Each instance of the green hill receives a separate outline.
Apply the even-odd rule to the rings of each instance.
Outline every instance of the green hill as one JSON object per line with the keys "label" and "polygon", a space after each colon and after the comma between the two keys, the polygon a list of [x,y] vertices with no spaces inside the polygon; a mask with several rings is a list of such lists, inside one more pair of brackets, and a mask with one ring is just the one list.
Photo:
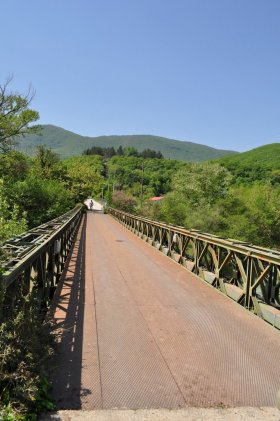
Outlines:
{"label": "green hill", "polygon": [[262,146],[243,153],[238,154],[221,158],[217,160],[220,163],[230,170],[230,171],[235,177],[237,181],[254,181],[266,179],[272,179],[280,176],[280,143],[274,143]]}
{"label": "green hill", "polygon": [[34,154],[36,146],[43,144],[52,149],[63,158],[66,158],[75,155],[81,155],[84,150],[93,146],[110,147],[112,146],[116,148],[122,145],[123,147],[132,146],[141,151],[148,148],[162,152],[165,158],[169,158],[190,161],[199,161],[210,160],[234,153],[233,151],[221,150],[198,144],[191,142],[174,140],[162,137],[147,135],[106,136],[92,137],[85,137],[52,125],[44,125],[41,135],[28,135],[20,141],[17,148],[31,155]]}

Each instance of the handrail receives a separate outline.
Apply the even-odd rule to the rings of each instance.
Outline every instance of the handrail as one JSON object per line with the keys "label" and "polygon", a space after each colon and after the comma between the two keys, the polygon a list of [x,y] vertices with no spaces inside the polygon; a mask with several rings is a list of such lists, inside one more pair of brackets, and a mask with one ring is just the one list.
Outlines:
{"label": "handrail", "polygon": [[147,218],[131,214],[112,208],[108,208],[109,212],[121,223],[127,228],[189,270],[197,275],[205,281],[218,289],[223,293],[257,315],[280,329],[280,252],[257,246],[244,242],[231,239],[227,239],[195,230],[151,220]]}
{"label": "handrail", "polygon": [[5,297],[2,301],[0,311],[3,315],[3,308],[5,311],[5,317],[20,305],[21,296],[31,291],[36,294],[42,305],[47,307],[49,304],[66,260],[80,223],[83,211],[83,206],[79,205],[61,216],[28,231],[5,242],[1,248],[7,256],[6,260],[2,263],[2,274],[0,278],[0,286],[4,293]]}

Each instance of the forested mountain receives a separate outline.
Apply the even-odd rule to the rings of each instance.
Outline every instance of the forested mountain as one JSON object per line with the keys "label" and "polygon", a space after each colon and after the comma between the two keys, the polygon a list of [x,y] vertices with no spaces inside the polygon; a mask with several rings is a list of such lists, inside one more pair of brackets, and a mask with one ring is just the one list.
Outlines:
{"label": "forested mountain", "polygon": [[262,146],[243,153],[238,154],[221,158],[216,161],[227,168],[231,172],[235,179],[235,181],[240,183],[269,180],[273,183],[279,183],[280,177],[280,143],[274,143]]}
{"label": "forested mountain", "polygon": [[233,151],[221,150],[198,144],[191,142],[175,140],[157,136],[145,135],[108,136],[90,137],[82,136],[58,127],[51,125],[44,125],[41,135],[26,135],[25,139],[21,140],[18,149],[33,156],[37,145],[44,145],[56,152],[62,158],[78,155],[82,155],[83,151],[94,146],[105,147],[113,147],[118,148],[119,146],[126,147],[130,146],[135,148],[139,151],[150,149],[161,152],[165,158],[169,158],[174,159],[190,161],[203,161],[217,158],[234,153]]}

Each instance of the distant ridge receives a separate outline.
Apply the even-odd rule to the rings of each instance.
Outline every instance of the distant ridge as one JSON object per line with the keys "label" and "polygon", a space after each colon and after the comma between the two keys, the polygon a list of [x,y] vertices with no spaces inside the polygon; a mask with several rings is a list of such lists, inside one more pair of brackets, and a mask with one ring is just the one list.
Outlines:
{"label": "distant ridge", "polygon": [[273,170],[280,170],[280,143],[272,143],[270,144],[264,145],[245,152],[239,153],[238,155],[223,157],[219,161],[229,167],[233,168],[237,165],[249,168],[262,166],[261,167]]}
{"label": "distant ridge", "polygon": [[109,147],[132,146],[141,151],[149,148],[161,152],[167,158],[190,161],[201,161],[219,158],[237,152],[216,149],[211,147],[186,141],[180,141],[157,136],[147,135],[100,136],[98,137],[88,137],[79,135],[59,127],[52,125],[43,125],[42,135],[28,135],[18,143],[17,149],[27,153],[33,156],[36,146],[43,144],[52,149],[63,158],[65,158],[76,155],[81,155],[84,150],[93,146]]}
{"label": "distant ridge", "polygon": [[270,144],[264,145],[245,152],[234,155],[224,157],[215,161],[226,167],[234,176],[237,182],[244,183],[265,180],[269,180],[274,184],[280,184],[280,143],[272,143]]}

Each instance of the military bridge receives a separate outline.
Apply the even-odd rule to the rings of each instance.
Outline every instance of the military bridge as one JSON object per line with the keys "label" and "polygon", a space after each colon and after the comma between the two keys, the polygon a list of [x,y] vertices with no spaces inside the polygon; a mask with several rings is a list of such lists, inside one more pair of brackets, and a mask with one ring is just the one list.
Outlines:
{"label": "military bridge", "polygon": [[112,209],[106,214],[84,211],[79,207],[60,217],[6,243],[5,247],[13,257],[6,265],[4,278],[9,293],[7,299],[14,303],[18,282],[24,282],[28,290],[36,287],[49,315],[56,323],[59,340],[58,353],[55,358],[52,393],[58,409],[112,409],[212,407],[273,407],[280,384],[280,253],[248,244],[150,220]]}

